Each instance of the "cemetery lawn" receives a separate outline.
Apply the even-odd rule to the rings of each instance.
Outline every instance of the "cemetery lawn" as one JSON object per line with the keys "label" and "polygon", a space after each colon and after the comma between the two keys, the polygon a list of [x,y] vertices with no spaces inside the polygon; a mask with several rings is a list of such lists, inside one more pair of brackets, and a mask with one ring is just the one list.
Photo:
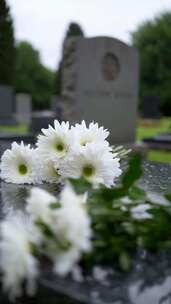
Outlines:
{"label": "cemetery lawn", "polygon": [[[142,139],[146,137],[150,137],[156,135],[160,133],[171,132],[171,117],[166,117],[168,118],[163,118],[161,119],[159,124],[153,125],[144,125],[144,121],[142,120],[140,120],[138,125],[137,132],[137,141],[141,141]],[[150,150],[148,153],[147,157],[149,160],[162,162],[171,163],[171,152],[169,151]]]}
{"label": "cemetery lawn", "polygon": [[147,137],[151,137],[160,133],[171,132],[171,117],[166,117],[168,118],[164,118],[160,119],[160,122],[155,125],[146,125],[144,124],[144,120],[139,120],[137,131],[137,140],[140,141],[144,138]]}
{"label": "cemetery lawn", "polygon": [[28,128],[27,124],[19,124],[21,125],[13,126],[1,126],[0,124],[0,132],[9,132],[22,134],[26,134],[28,130]]}
{"label": "cemetery lawn", "polygon": [[159,151],[151,150],[148,152],[148,156],[147,156],[149,160],[160,162],[171,163],[171,152],[165,151]]}

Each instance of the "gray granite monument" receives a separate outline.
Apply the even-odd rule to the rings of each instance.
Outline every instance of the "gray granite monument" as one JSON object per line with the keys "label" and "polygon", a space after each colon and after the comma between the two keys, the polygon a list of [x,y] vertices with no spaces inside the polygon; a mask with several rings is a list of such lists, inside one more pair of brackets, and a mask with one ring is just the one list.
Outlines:
{"label": "gray granite monument", "polygon": [[54,114],[56,119],[60,121],[62,120],[62,109],[61,100],[60,96],[54,95],[51,98],[51,103],[50,101],[51,106],[51,110]]}
{"label": "gray granite monument", "polygon": [[15,106],[15,102],[13,88],[9,86],[5,85],[0,85],[0,125],[15,125],[16,123],[14,116]]}
{"label": "gray granite monument", "polygon": [[101,125],[110,130],[111,134],[110,139],[112,143],[131,143],[135,141],[136,118],[138,95],[138,76],[139,72],[138,59],[138,54],[137,50],[116,39],[105,37],[99,37],[95,38],[71,38],[65,41],[63,56],[63,67],[62,74],[63,88],[62,92],[63,112],[64,118],[72,122],[80,121],[84,118],[87,122],[96,121]]}
{"label": "gray granite monument", "polygon": [[30,124],[31,118],[32,107],[32,103],[31,96],[29,94],[23,93],[20,93],[16,94],[16,119],[18,123],[25,123]]}
{"label": "gray granite monument", "polygon": [[50,107],[51,111],[56,112],[56,107],[59,100],[59,97],[56,95],[52,95],[51,98],[50,103]]}

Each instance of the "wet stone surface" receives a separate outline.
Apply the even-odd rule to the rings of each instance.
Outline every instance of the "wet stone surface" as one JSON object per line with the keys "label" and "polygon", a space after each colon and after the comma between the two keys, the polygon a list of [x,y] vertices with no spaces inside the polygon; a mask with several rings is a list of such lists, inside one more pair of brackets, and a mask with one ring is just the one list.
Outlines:
{"label": "wet stone surface", "polygon": [[[86,277],[83,282],[77,282],[70,278],[63,279],[54,277],[52,273],[45,271],[40,279],[37,296],[31,299],[24,298],[16,302],[21,304],[26,303],[35,304],[39,303],[60,304],[109,304],[171,304],[171,253],[165,253],[158,255],[151,256],[143,252],[139,252],[138,257],[134,261],[132,270],[128,273],[121,273],[111,268],[105,269],[101,266],[101,275],[92,277]],[[171,165],[148,162],[144,163],[144,176],[139,183],[146,189],[160,193],[171,189]],[[25,198],[31,186],[7,184],[1,181],[0,186],[0,219],[4,218],[7,214],[25,209]],[[46,185],[41,186],[52,193],[57,194],[58,190],[56,185]],[[0,292],[0,303],[9,304],[7,297]]]}
{"label": "wet stone surface", "polygon": [[163,193],[166,191],[171,191],[171,165],[169,164],[161,163],[146,161],[144,164],[144,173],[143,177],[140,182],[140,184],[145,190],[154,191],[158,193]]}

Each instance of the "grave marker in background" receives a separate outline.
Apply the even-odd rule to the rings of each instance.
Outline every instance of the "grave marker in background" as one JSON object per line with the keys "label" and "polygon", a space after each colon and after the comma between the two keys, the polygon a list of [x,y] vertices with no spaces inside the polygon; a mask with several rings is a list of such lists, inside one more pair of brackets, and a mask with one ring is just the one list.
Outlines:
{"label": "grave marker in background", "polygon": [[136,116],[138,97],[138,55],[137,50],[116,39],[106,37],[88,38],[71,38],[66,41],[64,46],[63,63],[63,70],[62,74],[63,80],[62,100],[63,104],[63,114],[65,119],[74,122],[84,119],[88,122],[92,121],[96,121],[101,125],[109,129],[111,133],[110,137],[111,143],[129,143],[134,142],[136,125]]}
{"label": "grave marker in background", "polygon": [[57,95],[53,95],[51,98],[50,103],[50,107],[51,111],[56,112],[57,102],[58,104],[59,99]]}
{"label": "grave marker in background", "polygon": [[15,125],[16,123],[15,119],[14,118],[15,104],[14,95],[12,87],[4,85],[0,85],[0,125]]}
{"label": "grave marker in background", "polygon": [[29,94],[23,93],[20,93],[16,94],[16,118],[18,123],[25,123],[30,124],[31,118],[32,107],[32,103],[31,96]]}
{"label": "grave marker in background", "polygon": [[48,128],[49,124],[52,125],[53,125],[55,118],[56,118],[54,113],[51,111],[35,111],[37,112],[32,112],[30,128],[29,131],[34,134],[36,134],[40,133],[42,128]]}
{"label": "grave marker in background", "polygon": [[143,118],[148,119],[159,119],[161,115],[160,114],[160,99],[159,97],[155,95],[149,95],[151,94],[144,96],[142,104],[142,114]]}
{"label": "grave marker in background", "polygon": [[59,96],[55,95],[54,94],[51,98],[51,110],[54,114],[56,119],[60,121],[62,120],[62,111],[61,98]]}

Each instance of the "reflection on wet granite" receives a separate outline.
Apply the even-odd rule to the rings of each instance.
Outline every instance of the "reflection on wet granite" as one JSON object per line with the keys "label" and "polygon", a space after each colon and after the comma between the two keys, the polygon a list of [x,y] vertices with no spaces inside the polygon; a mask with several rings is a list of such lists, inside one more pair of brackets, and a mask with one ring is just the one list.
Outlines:
{"label": "reflection on wet granite", "polygon": [[47,275],[47,277],[41,279],[41,283],[46,287],[61,293],[62,291],[72,299],[74,295],[75,302],[72,303],[77,303],[98,304],[114,304],[112,303],[121,304],[166,304],[171,303],[171,269],[170,254],[164,254],[153,256],[150,255],[143,258],[143,254],[139,254],[139,257],[136,258],[134,262],[134,266],[131,272],[127,274],[116,272],[111,269],[107,270],[108,274],[105,280],[102,283],[90,277],[85,279],[84,283],[77,283],[67,279],[52,279],[51,274]]}
{"label": "reflection on wet granite", "polygon": [[144,173],[143,177],[140,182],[140,186],[141,184],[145,190],[149,190],[158,192],[163,193],[166,191],[171,191],[171,165],[169,164],[160,163],[147,161],[144,164]]}
{"label": "reflection on wet granite", "polygon": [[[0,205],[0,219],[7,215],[11,214],[17,210],[25,211],[26,201],[29,191],[32,187],[31,185],[19,185],[8,183],[1,181],[0,184],[0,194],[1,198]],[[45,184],[41,185],[38,185],[38,187],[42,188],[55,195],[59,194],[59,186],[56,184]]]}
{"label": "reflection on wet granite", "polygon": [[[121,273],[111,268],[105,269],[106,273],[105,280],[101,281],[90,276],[86,277],[83,282],[77,282],[70,278],[63,279],[53,276],[51,272],[44,272],[39,283],[39,290],[35,298],[31,299],[26,298],[16,303],[45,304],[78,304],[76,303],[92,304],[167,304],[171,303],[171,252],[164,253],[157,255],[151,255],[144,252],[139,252],[134,260],[133,267],[129,273]],[[159,193],[171,190],[171,165],[148,162],[144,163],[144,175],[139,184],[147,190],[159,192]],[[0,205],[0,217],[3,218],[4,216],[17,210],[25,210],[25,198],[28,194],[30,186],[8,184],[1,182],[0,187],[1,200]],[[55,195],[60,191],[57,185],[44,184],[40,186]],[[7,298],[0,293],[0,303],[8,304]]]}
{"label": "reflection on wet granite", "polygon": [[10,184],[3,182],[2,181],[0,185],[1,189],[1,218],[7,215],[10,215],[17,210],[25,211],[25,198],[27,197],[29,189],[32,187],[30,186],[20,185]]}

